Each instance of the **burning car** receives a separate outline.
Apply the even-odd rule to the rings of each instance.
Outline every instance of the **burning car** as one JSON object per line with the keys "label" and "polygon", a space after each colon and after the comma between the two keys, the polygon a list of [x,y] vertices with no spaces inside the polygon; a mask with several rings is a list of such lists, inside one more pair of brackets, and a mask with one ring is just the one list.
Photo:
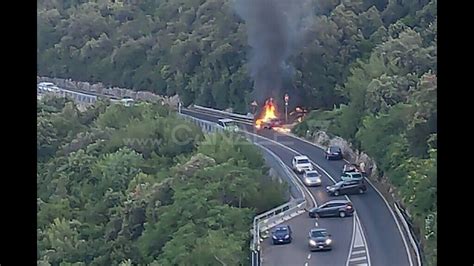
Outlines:
{"label": "burning car", "polygon": [[279,127],[282,125],[282,121],[278,117],[277,111],[276,110],[276,106],[273,100],[273,98],[269,98],[266,102],[264,106],[258,119],[256,119],[255,123],[255,127],[258,129],[271,129],[275,127]]}
{"label": "burning car", "polygon": [[278,127],[282,125],[282,123],[280,119],[276,118],[272,119],[268,120],[270,121],[263,121],[261,124],[261,128],[266,129],[272,129],[274,127]]}

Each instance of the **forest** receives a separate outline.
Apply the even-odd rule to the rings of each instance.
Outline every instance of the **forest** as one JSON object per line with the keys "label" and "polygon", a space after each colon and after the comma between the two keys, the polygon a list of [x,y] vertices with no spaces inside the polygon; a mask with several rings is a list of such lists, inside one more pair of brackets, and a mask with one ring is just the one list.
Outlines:
{"label": "forest", "polygon": [[100,101],[84,112],[79,111],[73,102],[66,99],[48,96],[39,101],[37,109],[38,121],[37,144],[38,160],[37,187],[37,213],[38,265],[211,265],[250,265],[249,256],[250,231],[253,216],[286,202],[287,187],[269,176],[261,152],[243,138],[230,143],[224,135],[205,135],[194,125],[177,117],[166,107],[156,104],[142,104],[130,107]]}
{"label": "forest", "polygon": [[[286,59],[292,70],[285,85],[299,95],[299,104],[312,110],[306,119],[293,129],[296,134],[308,137],[320,130],[345,138],[377,161],[380,178],[385,177],[397,188],[398,195],[411,214],[418,229],[426,261],[430,265],[436,265],[437,244],[437,0],[313,0],[312,19],[298,49]],[[43,0],[38,3],[38,75],[102,83],[110,85],[150,91],[162,95],[179,95],[185,105],[192,103],[221,109],[230,108],[244,114],[249,110],[254,84],[249,71],[248,62],[250,51],[245,21],[235,11],[233,0],[193,0],[129,1]],[[89,149],[96,156],[116,151],[120,145],[109,131],[114,129],[117,134],[139,134],[135,126],[123,130],[122,118],[98,108],[79,116],[67,105],[60,111],[67,119],[53,112],[55,120],[40,118],[43,141],[38,148],[45,157],[58,153],[59,141],[66,133],[64,127],[68,126],[81,133],[92,122],[95,126],[81,135],[81,139],[69,144],[70,149],[82,141],[91,142]],[[179,152],[163,143],[164,154],[154,154],[148,147],[138,151],[146,160],[168,165],[185,154],[196,152],[196,143],[181,147]],[[134,160],[130,150],[123,148],[118,156],[106,157]],[[75,161],[68,156],[86,156],[78,150],[67,156],[63,155],[61,163]],[[45,170],[59,158],[40,163]],[[108,134],[112,137],[106,142],[92,142]],[[53,122],[60,126],[53,131],[46,125]],[[44,173],[47,185],[52,186],[51,177]],[[146,252],[140,259],[154,257]],[[90,158],[95,164],[102,161]]]}

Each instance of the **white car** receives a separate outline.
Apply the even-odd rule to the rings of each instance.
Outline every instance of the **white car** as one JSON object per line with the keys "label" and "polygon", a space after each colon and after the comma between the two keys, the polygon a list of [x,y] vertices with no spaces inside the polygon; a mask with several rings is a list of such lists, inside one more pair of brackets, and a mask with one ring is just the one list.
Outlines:
{"label": "white car", "polygon": [[237,132],[239,131],[239,127],[237,125],[234,120],[230,119],[219,119],[218,121],[218,125],[224,128],[224,130],[233,132]]}
{"label": "white car", "polygon": [[55,92],[59,91],[59,87],[57,87],[54,83],[48,82],[40,82],[37,87],[40,92]]}
{"label": "white car", "polygon": [[340,179],[343,181],[356,180],[361,180],[363,179],[363,175],[359,172],[347,172],[342,174]]}
{"label": "white car", "polygon": [[305,171],[303,175],[303,182],[304,182],[306,186],[320,186],[322,183],[321,176],[320,172],[319,174],[316,170],[312,170],[308,171]]}
{"label": "white car", "polygon": [[123,105],[128,107],[133,105],[135,101],[131,98],[125,97],[119,101],[123,104]]}
{"label": "white car", "polygon": [[312,164],[307,156],[302,155],[300,156],[295,156],[292,161],[292,168],[295,172],[299,173],[303,173],[304,171],[308,171],[313,170]]}

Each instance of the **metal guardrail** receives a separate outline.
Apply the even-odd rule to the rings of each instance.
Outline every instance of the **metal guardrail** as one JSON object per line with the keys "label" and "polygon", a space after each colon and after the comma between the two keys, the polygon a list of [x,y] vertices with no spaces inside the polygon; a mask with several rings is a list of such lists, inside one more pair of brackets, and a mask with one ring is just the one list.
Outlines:
{"label": "metal guardrail", "polygon": [[416,255],[417,263],[419,266],[423,266],[423,262],[421,254],[421,246],[419,242],[420,241],[416,241],[415,234],[413,228],[413,226],[407,217],[406,218],[407,215],[404,210],[400,207],[398,203],[394,203],[394,208],[402,223],[409,237],[412,246],[417,248],[414,249]]}
{"label": "metal guardrail", "polygon": [[[260,148],[274,159],[280,165],[279,169],[275,169],[283,175],[286,175],[292,184],[292,185],[296,187],[299,193],[300,197],[293,199],[286,203],[275,208],[258,215],[254,217],[253,221],[252,236],[252,240],[250,246],[252,253],[252,266],[256,266],[261,265],[261,259],[260,255],[261,247],[261,243],[266,236],[266,232],[265,231],[278,224],[278,222],[290,219],[305,211],[307,202],[305,195],[299,183],[294,179],[296,178],[293,173],[289,171],[287,166],[272,152],[267,148],[258,143],[253,141],[249,136],[244,134],[246,138]],[[224,129],[215,123],[199,119],[185,114],[179,113],[184,119],[189,120],[195,123],[207,132],[222,132]]]}
{"label": "metal guardrail", "polygon": [[252,116],[244,115],[232,113],[224,111],[214,109],[197,105],[193,105],[194,108],[215,113],[217,113],[225,115],[231,117],[239,118],[243,119],[247,119],[247,120],[251,121],[255,118]]}

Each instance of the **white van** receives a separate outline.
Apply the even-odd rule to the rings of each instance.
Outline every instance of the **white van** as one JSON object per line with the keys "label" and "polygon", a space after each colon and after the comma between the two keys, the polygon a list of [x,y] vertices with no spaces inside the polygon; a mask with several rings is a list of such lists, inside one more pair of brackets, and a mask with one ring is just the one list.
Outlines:
{"label": "white van", "polygon": [[130,98],[124,98],[119,101],[125,106],[132,106],[134,104],[134,100]]}
{"label": "white van", "polygon": [[224,130],[234,132],[238,132],[239,130],[239,129],[235,121],[231,119],[219,119],[218,121],[218,125],[224,128]]}

